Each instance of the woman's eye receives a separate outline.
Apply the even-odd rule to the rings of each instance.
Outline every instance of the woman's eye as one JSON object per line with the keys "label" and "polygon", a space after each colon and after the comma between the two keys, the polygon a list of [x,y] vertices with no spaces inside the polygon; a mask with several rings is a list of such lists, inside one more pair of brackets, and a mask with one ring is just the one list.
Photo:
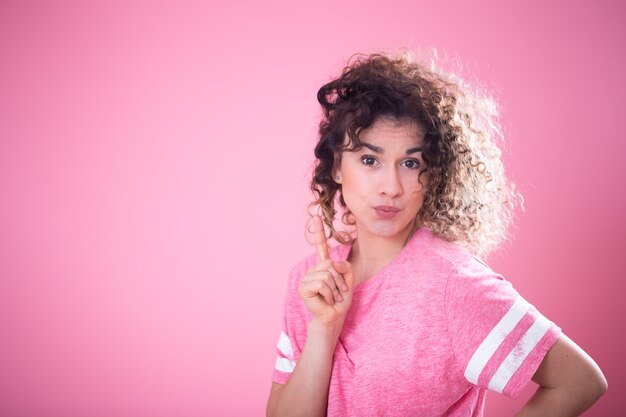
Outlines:
{"label": "woman's eye", "polygon": [[412,159],[408,160],[407,160],[403,163],[407,168],[411,169],[415,169],[419,167],[419,161]]}
{"label": "woman's eye", "polygon": [[376,160],[374,157],[365,155],[366,156],[361,157],[361,161],[364,165],[368,166],[372,166],[376,164]]}

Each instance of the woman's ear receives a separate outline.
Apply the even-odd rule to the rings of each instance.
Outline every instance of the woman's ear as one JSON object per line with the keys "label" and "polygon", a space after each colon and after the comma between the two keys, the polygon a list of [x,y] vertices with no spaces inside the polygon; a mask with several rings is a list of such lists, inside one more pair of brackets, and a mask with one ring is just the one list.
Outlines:
{"label": "woman's ear", "polygon": [[333,178],[333,179],[337,184],[341,184],[342,182],[341,167],[341,158],[340,156],[336,154],[334,160],[333,166],[331,170],[331,174]]}

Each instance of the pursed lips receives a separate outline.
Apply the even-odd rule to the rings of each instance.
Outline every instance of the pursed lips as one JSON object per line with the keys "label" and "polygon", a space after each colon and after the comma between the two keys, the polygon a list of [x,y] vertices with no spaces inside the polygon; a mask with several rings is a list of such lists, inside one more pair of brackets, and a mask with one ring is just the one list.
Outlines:
{"label": "pursed lips", "polygon": [[398,207],[392,206],[380,205],[382,206],[377,206],[373,207],[373,209],[379,219],[388,220],[390,220],[394,219],[400,210]]}
{"label": "pursed lips", "polygon": [[375,211],[376,210],[379,211],[392,212],[396,212],[400,211],[400,209],[394,206],[388,206],[384,205],[386,206],[377,206],[373,207]]}

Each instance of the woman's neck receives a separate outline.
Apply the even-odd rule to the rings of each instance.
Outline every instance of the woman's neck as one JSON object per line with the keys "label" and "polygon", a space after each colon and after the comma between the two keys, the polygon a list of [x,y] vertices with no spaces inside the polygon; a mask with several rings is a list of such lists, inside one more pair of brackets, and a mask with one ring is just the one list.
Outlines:
{"label": "woman's neck", "polygon": [[357,284],[370,278],[375,275],[388,264],[398,255],[412,235],[412,230],[410,229],[395,237],[383,237],[370,235],[366,233],[358,233],[354,242],[348,259],[351,263],[354,271]]}

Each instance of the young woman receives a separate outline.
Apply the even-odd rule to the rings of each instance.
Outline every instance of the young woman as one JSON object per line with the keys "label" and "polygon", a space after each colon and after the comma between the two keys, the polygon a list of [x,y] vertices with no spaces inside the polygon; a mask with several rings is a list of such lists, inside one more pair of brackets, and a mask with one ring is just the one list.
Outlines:
{"label": "young woman", "polygon": [[[601,370],[590,357],[480,259],[505,239],[518,193],[505,176],[499,150],[496,116],[490,101],[474,94],[463,84],[412,61],[408,56],[392,57],[376,54],[356,58],[337,79],[321,87],[317,95],[324,111],[315,152],[317,160],[311,186],[322,214],[312,217],[309,231],[313,233],[318,253],[303,260],[290,273],[283,326],[278,345],[278,355],[267,410],[269,416],[482,416],[487,389],[515,398],[532,378],[540,387],[517,416],[577,416],[594,403],[608,388]],[[352,233],[334,229],[338,209]],[[339,245],[329,250],[324,222]]]}

